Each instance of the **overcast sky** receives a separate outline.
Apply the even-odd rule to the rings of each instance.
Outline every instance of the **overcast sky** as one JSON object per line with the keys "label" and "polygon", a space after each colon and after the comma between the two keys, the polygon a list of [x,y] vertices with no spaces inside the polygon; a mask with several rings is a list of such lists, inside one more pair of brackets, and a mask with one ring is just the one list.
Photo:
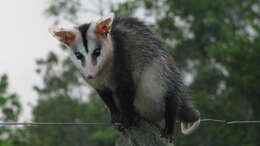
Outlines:
{"label": "overcast sky", "polygon": [[38,58],[44,57],[51,48],[55,48],[57,46],[57,42],[50,37],[47,30],[51,23],[47,21],[44,17],[42,13],[44,8],[44,1],[36,0],[28,0],[24,1],[18,0],[1,0],[0,5],[0,43],[0,74],[7,73],[9,77],[10,89],[11,92],[16,92],[20,95],[23,106],[24,111],[22,115],[22,120],[30,118],[30,110],[29,103],[34,104],[36,100],[36,93],[32,90],[32,86],[40,83],[40,78],[35,73],[35,59]]}
{"label": "overcast sky", "polygon": [[[41,79],[35,72],[36,65],[35,64],[35,59],[45,57],[46,55],[51,49],[58,53],[62,53],[58,48],[58,42],[52,38],[47,29],[51,26],[52,22],[44,17],[43,12],[47,5],[48,0],[28,0],[24,1],[20,0],[1,0],[0,5],[0,64],[0,74],[7,73],[9,78],[10,88],[9,92],[16,92],[20,95],[20,99],[23,105],[23,111],[21,121],[28,120],[30,119],[30,105],[35,105],[37,98],[36,94],[31,87],[36,84],[40,84]],[[86,20],[91,18],[85,17]]]}

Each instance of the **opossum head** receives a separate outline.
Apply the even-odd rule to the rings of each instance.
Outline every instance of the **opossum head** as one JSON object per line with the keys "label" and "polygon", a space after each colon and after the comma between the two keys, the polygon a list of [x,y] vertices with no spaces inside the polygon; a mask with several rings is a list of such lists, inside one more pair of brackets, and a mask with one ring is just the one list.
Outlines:
{"label": "opossum head", "polygon": [[113,14],[112,16],[106,17],[99,20],[99,21],[81,25],[78,27],[68,29],[66,28],[60,28],[51,30],[52,35],[62,43],[67,46],[70,54],[71,59],[80,72],[81,72],[85,79],[89,80],[95,78],[103,71],[107,64],[112,62],[111,58],[112,58],[113,47],[110,33],[111,31],[113,19]]}

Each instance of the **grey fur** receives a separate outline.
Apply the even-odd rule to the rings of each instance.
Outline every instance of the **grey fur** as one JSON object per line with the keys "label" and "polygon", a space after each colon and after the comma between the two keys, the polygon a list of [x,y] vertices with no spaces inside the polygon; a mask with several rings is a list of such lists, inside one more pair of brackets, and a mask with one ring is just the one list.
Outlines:
{"label": "grey fur", "polygon": [[[184,93],[184,87],[182,81],[181,76],[178,70],[174,64],[172,57],[166,52],[165,47],[161,40],[144,24],[135,18],[127,17],[116,17],[112,26],[112,30],[111,34],[113,38],[114,32],[118,32],[118,31],[122,32],[125,36],[121,38],[123,38],[127,44],[125,44],[125,50],[129,56],[130,66],[136,87],[137,89],[138,85],[142,84],[140,81],[143,76],[144,72],[152,66],[155,71],[153,73],[154,78],[152,80],[157,84],[163,88],[163,93],[169,90],[173,91],[177,94],[176,99],[180,103],[185,100]],[[162,120],[164,110],[160,110],[163,112],[157,117],[150,117],[156,113],[153,109],[149,109],[151,113],[147,113],[143,116],[151,120]],[[164,109],[164,102],[160,103],[151,106],[158,109]],[[164,94],[160,94],[161,97],[155,97],[159,99],[163,98]],[[148,105],[138,105],[141,107],[145,107]],[[117,43],[117,40],[113,40],[113,43]],[[143,94],[147,92],[144,88]],[[144,95],[138,95],[141,96],[146,96]],[[156,91],[156,89],[153,90]],[[165,101],[164,100],[159,101]]]}
{"label": "grey fur", "polygon": [[[113,21],[110,33],[106,36],[105,40],[101,38],[94,33],[96,22],[89,25],[82,25],[72,32],[77,36],[74,42],[69,46],[71,57],[74,63],[90,85],[95,88],[103,100],[107,105],[111,112],[112,119],[122,123],[125,126],[130,126],[133,119],[133,114],[136,113],[146,119],[152,121],[159,121],[165,119],[166,123],[165,136],[169,138],[174,133],[175,125],[177,118],[184,123],[181,127],[185,127],[185,123],[199,123],[199,113],[190,103],[186,98],[187,96],[181,75],[174,63],[173,59],[166,51],[163,42],[142,22],[135,18],[129,17],[115,17]],[[101,45],[100,56],[95,58],[95,63],[92,63],[93,59],[91,54],[96,50],[95,47]],[[74,53],[77,49],[84,56],[84,60],[78,61]],[[98,76],[91,79],[86,78],[86,73],[91,72]],[[183,129],[188,133],[193,129],[189,130]],[[118,119],[116,116],[120,116]]]}

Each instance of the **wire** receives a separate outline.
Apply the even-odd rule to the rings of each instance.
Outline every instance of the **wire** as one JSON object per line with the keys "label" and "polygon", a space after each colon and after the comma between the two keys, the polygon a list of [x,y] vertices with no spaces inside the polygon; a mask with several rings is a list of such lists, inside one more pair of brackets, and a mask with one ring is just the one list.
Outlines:
{"label": "wire", "polygon": [[[57,122],[59,123],[51,122],[0,122],[0,126],[14,126],[18,125],[31,126],[47,126],[49,125],[58,126],[62,125],[67,126],[113,126],[113,124],[109,123],[102,122],[88,123],[67,123]],[[204,123],[216,123],[229,125],[246,124],[260,124],[260,121],[234,121],[226,122],[225,120],[211,119],[201,119],[200,121]]]}
{"label": "wire", "polygon": [[208,122],[221,123],[226,123],[226,121],[224,120],[210,119],[201,119],[201,122]]}
{"label": "wire", "polygon": [[225,123],[229,125],[234,124],[260,124],[260,121],[232,121],[230,122]]}
{"label": "wire", "polygon": [[52,123],[35,122],[2,122],[1,121],[0,126],[14,126],[18,125],[31,126],[43,126],[47,125],[45,126],[50,125],[62,125],[71,126],[75,125],[76,126],[83,126],[81,125],[85,126],[83,125],[88,126],[99,126],[97,125],[104,126],[111,126],[111,124],[109,123],[56,123],[50,122]]}

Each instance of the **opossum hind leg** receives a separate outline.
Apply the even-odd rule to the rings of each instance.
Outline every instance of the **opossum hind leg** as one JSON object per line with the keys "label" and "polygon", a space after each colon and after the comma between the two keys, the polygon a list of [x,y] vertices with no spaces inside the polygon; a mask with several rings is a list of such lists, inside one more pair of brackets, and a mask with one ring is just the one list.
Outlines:
{"label": "opossum hind leg", "polygon": [[174,94],[170,92],[167,92],[165,96],[165,109],[166,107],[165,114],[165,128],[162,134],[162,137],[165,138],[166,138],[167,142],[173,142],[175,134],[175,130],[177,118],[177,111],[178,103],[176,99],[174,98]]}

